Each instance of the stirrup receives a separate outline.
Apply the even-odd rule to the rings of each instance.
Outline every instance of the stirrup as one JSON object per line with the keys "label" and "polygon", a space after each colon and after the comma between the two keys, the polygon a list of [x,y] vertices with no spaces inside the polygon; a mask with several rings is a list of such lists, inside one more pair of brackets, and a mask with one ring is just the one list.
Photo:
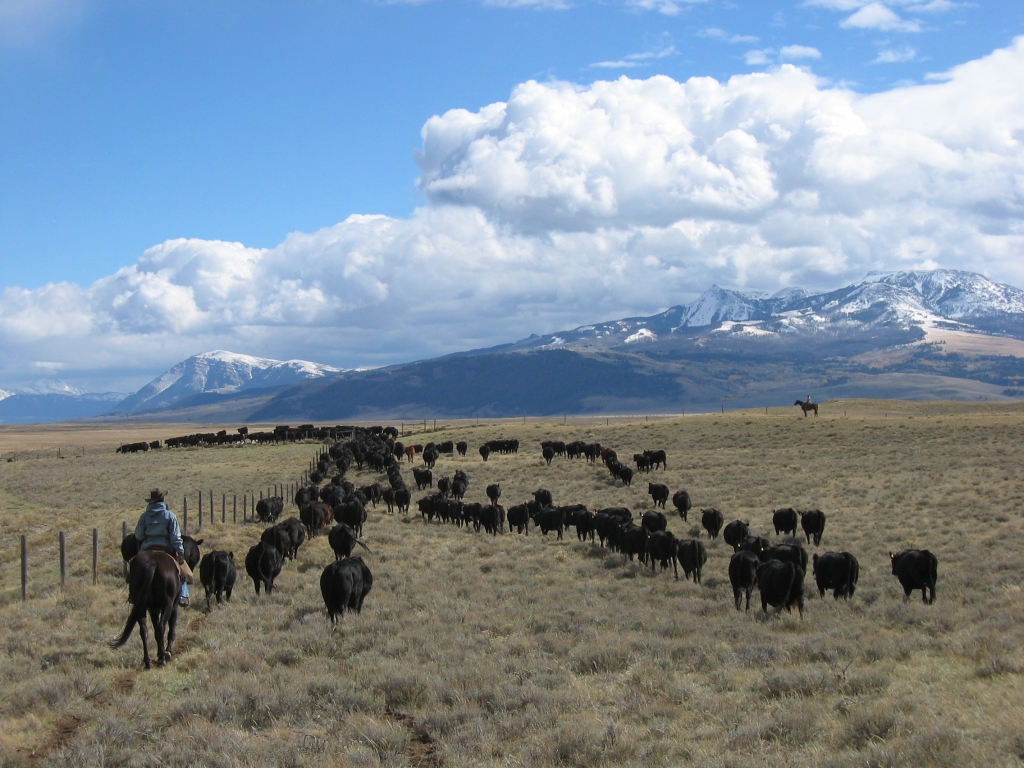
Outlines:
{"label": "stirrup", "polygon": [[190,603],[190,597],[183,597],[179,596],[178,601],[178,605],[182,607],[188,607]]}

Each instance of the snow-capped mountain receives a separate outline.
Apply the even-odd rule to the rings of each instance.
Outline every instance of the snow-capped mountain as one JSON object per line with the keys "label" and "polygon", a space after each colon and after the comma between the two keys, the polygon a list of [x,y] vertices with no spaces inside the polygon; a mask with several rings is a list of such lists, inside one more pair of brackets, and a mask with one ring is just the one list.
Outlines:
{"label": "snow-capped mountain", "polygon": [[993,282],[979,274],[953,270],[871,273],[859,282],[830,292],[812,292],[799,288],[787,288],[771,296],[741,292],[712,286],[690,305],[679,305],[652,316],[630,318],[580,327],[544,336],[533,336],[515,343],[512,348],[613,347],[622,344],[635,345],[703,331],[720,337],[722,333],[739,333],[745,336],[782,337],[797,335],[824,336],[882,329],[915,332],[925,338],[938,327],[973,332],[986,331],[986,321],[996,317],[1024,317],[1024,290]]}
{"label": "snow-capped mountain", "polygon": [[122,412],[164,409],[185,398],[202,393],[228,394],[251,389],[276,388],[341,372],[339,368],[301,360],[282,361],[245,355],[222,350],[197,354],[174,366],[119,404],[115,411]]}

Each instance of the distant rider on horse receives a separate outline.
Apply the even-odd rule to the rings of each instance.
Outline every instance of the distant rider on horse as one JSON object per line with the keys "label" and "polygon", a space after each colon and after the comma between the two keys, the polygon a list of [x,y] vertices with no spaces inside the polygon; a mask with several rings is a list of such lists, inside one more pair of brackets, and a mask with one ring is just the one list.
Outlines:
{"label": "distant rider on horse", "polygon": [[189,589],[188,584],[192,582],[194,577],[184,558],[182,534],[176,516],[167,507],[164,501],[164,492],[158,489],[152,489],[147,505],[136,526],[135,535],[139,542],[139,550],[154,549],[165,552],[173,557],[177,563],[182,576],[181,591],[178,601],[180,606],[187,606],[189,602]]}

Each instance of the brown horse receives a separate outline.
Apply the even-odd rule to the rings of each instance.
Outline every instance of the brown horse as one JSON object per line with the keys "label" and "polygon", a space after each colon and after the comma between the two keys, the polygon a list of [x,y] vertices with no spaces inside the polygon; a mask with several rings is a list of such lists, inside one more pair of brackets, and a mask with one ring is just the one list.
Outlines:
{"label": "brown horse", "polygon": [[[148,611],[152,622],[157,644],[157,663],[162,665],[170,660],[176,632],[178,598],[181,587],[181,579],[178,567],[173,558],[167,553],[151,549],[140,552],[130,563],[129,586],[129,600],[132,605],[132,610],[123,632],[117,640],[111,642],[111,647],[119,648],[127,642],[135,625],[138,624],[143,646],[145,669],[151,669],[148,639],[148,629],[145,618]],[[166,646],[164,640],[165,629],[167,633]]]}
{"label": "brown horse", "polygon": [[813,411],[817,417],[818,413],[818,404],[811,402],[809,398],[807,401],[796,400],[793,406],[798,406],[802,407],[805,418],[809,411]]}

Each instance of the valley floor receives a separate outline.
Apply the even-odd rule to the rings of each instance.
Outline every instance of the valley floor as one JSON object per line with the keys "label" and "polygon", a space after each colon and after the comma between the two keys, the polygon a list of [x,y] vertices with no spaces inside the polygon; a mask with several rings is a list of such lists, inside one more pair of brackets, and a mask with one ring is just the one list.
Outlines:
{"label": "valley floor", "polygon": [[[333,557],[324,535],[306,544],[282,572],[273,595],[257,597],[241,565],[261,527],[241,521],[241,495],[296,480],[319,447],[313,444],[170,450],[123,456],[112,452],[120,442],[162,439],[199,428],[171,426],[0,428],[0,468],[0,765],[416,766],[619,765],[781,766],[1018,765],[1024,760],[1024,479],[1021,475],[1024,405],[850,401],[825,404],[817,420],[783,408],[669,419],[458,422],[404,436],[405,443],[465,439],[470,455],[440,458],[435,478],[463,468],[471,478],[467,501],[485,500],[485,485],[500,481],[506,508],[547,487],[557,503],[650,510],[647,480],[689,490],[695,505],[688,522],[670,514],[669,526],[679,537],[702,536],[710,556],[700,585],[641,567],[574,535],[488,535],[371,509],[365,535],[375,583],[361,615],[348,615],[335,630],[325,619],[318,576]],[[187,495],[191,531],[209,549],[232,549],[241,574],[231,601],[207,611],[201,593],[181,615],[178,651],[169,666],[144,673],[137,634],[120,651],[108,648],[128,614],[118,550],[122,520],[134,524],[151,487],[164,487],[179,518]],[[771,613],[736,611],[726,571],[732,548],[699,530],[699,508],[712,506],[772,540],[771,509],[818,507],[828,515],[823,542],[807,551],[848,550],[860,560],[860,584],[849,602],[819,599],[809,576],[805,616]],[[666,449],[669,469],[636,475],[631,488],[613,482],[604,467],[558,458],[546,467],[538,443],[547,439],[599,441],[625,458],[645,449]],[[925,547],[939,556],[936,604],[907,601],[890,571],[888,552]],[[521,440],[521,453],[481,460],[476,447],[499,436]],[[29,536],[29,600],[21,601],[18,539]],[[56,540],[61,529],[68,535],[68,586],[59,589]],[[213,490],[215,516],[196,532],[197,493]],[[99,584],[92,585],[92,528],[100,536]],[[352,472],[357,486],[384,479],[372,472]]]}

